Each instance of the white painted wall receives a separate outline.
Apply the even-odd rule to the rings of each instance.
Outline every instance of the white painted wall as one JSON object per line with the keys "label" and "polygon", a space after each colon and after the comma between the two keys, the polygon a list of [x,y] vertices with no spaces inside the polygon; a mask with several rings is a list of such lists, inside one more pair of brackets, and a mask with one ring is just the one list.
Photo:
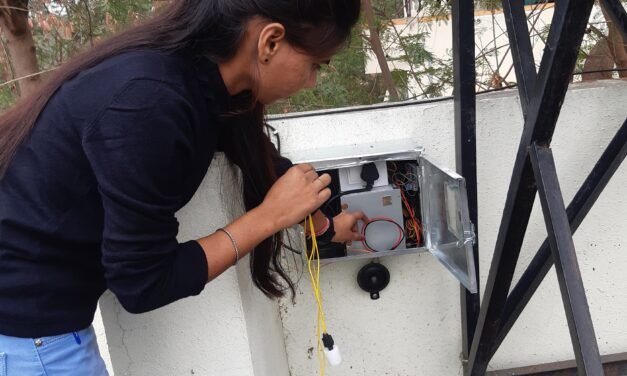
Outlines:
{"label": "white painted wall", "polygon": [[[249,286],[250,279],[243,282],[240,290],[241,271],[232,268],[208,285],[199,296],[188,298],[152,312],[133,316],[126,312],[111,293],[107,293],[99,300],[112,367],[112,375],[121,376],[133,375],[168,376],[177,375],[280,376],[287,375],[287,366],[281,328],[278,319],[278,306],[276,302],[271,302]],[[233,171],[220,154],[214,160],[208,173],[192,200],[177,214],[180,224],[179,240],[184,241],[205,236],[226,223],[243,210],[235,192],[239,191],[233,184],[236,178]],[[247,269],[247,259],[243,259],[237,269]]]}
{"label": "white painted wall", "polygon": [[[371,301],[368,295],[356,286],[356,273],[365,261],[335,263],[321,269],[327,328],[343,351],[344,364],[327,372],[332,376],[355,375],[461,375],[459,356],[461,352],[459,286],[442,266],[425,253],[381,259],[391,272],[391,282],[378,301]],[[627,292],[623,287],[627,281],[622,269],[627,263],[627,202],[625,196],[627,181],[627,167],[623,164],[574,238],[600,347],[602,353],[627,352]],[[328,144],[337,145],[407,137],[426,147],[426,152],[446,165],[454,167],[453,106],[450,101],[332,115],[319,115],[275,121],[286,152]],[[624,104],[627,99],[627,81],[609,81],[601,83],[573,86],[566,98],[553,143],[556,162],[566,201],[570,200],[604,148],[627,115]],[[514,159],[522,129],[522,119],[515,90],[478,97],[478,158],[481,292],[485,286]],[[491,363],[495,369],[573,359],[569,335],[554,271],[552,271]],[[284,301],[284,323],[288,356],[292,375],[317,375],[317,359],[309,355],[308,348],[315,347],[315,304],[309,284],[301,284],[296,305]],[[539,205],[535,206],[516,277],[518,278],[546,235]]]}
{"label": "white painted wall", "polygon": [[[315,304],[307,279],[301,280],[294,305],[288,300],[281,301],[280,317],[277,306],[260,297],[251,286],[244,264],[213,281],[199,297],[189,298],[151,313],[136,316],[125,313],[109,294],[102,299],[101,306],[114,375],[186,375],[191,374],[228,376],[317,375],[318,361],[307,349],[315,346]],[[322,285],[327,325],[343,353],[344,363],[337,368],[327,368],[327,376],[360,375],[446,376],[461,375],[459,285],[429,254],[392,257],[382,260],[392,274],[391,282],[376,302],[356,286],[356,272],[366,262],[354,261],[330,264],[322,269]],[[454,166],[453,100],[449,100],[341,113],[329,112],[276,119],[272,122],[279,130],[284,151],[310,150],[323,145],[343,145],[409,137],[427,149],[427,153],[447,166]],[[627,289],[627,276],[621,271],[627,263],[627,202],[625,195],[627,167],[623,164],[574,238],[601,353],[627,352]],[[626,116],[624,103],[627,99],[627,81],[611,81],[573,86],[566,98],[553,143],[557,167],[565,198],[568,202]],[[478,97],[478,155],[481,289],[485,284],[523,121],[515,90]],[[573,358],[570,340],[555,275],[552,270],[493,360],[491,368],[505,368]],[[223,163],[214,163],[195,198],[181,212],[181,241],[207,234],[241,210],[232,194],[232,175]],[[546,236],[539,206],[535,206],[516,279]]]}
{"label": "white painted wall", "polygon": [[111,356],[109,352],[109,347],[107,341],[105,330],[102,318],[102,314],[99,305],[94,316],[93,326],[97,337],[97,341],[101,355],[105,362],[107,370],[111,373],[113,368],[111,361]]}

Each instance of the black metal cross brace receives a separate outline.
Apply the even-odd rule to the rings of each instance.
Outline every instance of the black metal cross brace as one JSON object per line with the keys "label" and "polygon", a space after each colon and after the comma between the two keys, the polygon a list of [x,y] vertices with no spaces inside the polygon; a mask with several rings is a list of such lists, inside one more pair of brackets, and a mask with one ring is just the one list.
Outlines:
{"label": "black metal cross brace", "polygon": [[[467,375],[484,375],[490,360],[554,262],[555,264],[578,367],[579,374],[599,375],[603,373],[598,348],[574,249],[572,234],[577,228],[627,153],[627,121],[621,128],[599,160],[570,205],[565,209],[551,151],[549,146],[571,77],[593,4],[593,0],[561,0],[557,2],[540,68],[536,71],[522,0],[502,0],[525,123],[510,184],[503,216],[478,320],[475,316],[475,302],[462,293],[463,349]],[[463,0],[454,0],[453,5],[453,23],[456,125],[458,168],[466,178],[476,182],[475,120],[474,93],[468,90],[470,82],[474,83],[474,63],[469,62],[475,55],[467,50],[474,42],[472,5]],[[549,236],[508,298],[509,290],[537,192],[540,196]],[[623,33],[627,33],[627,14],[618,0],[602,0],[612,19]],[[472,341],[469,334],[476,323],[476,329]],[[469,199],[477,193],[469,191]],[[464,74],[473,76],[471,80]]]}
{"label": "black metal cross brace", "polygon": [[624,40],[627,40],[627,13],[619,0],[600,0],[600,1],[608,11],[611,22],[614,22],[618,27],[622,34]]}
{"label": "black metal cross brace", "polygon": [[[570,231],[574,234],[611,178],[627,155],[627,118],[597,162],[566,210],[570,226]],[[508,296],[502,315],[501,326],[489,356],[491,358],[501,344],[553,265],[553,260],[548,238],[543,243],[519,280]]]}
{"label": "black metal cross brace", "polygon": [[552,255],[556,265],[556,269],[561,292],[579,373],[583,375],[603,375],[602,365],[584,288],[578,264],[569,223],[564,204],[552,153],[549,147],[542,147],[534,143],[530,148],[530,155],[547,228]]}

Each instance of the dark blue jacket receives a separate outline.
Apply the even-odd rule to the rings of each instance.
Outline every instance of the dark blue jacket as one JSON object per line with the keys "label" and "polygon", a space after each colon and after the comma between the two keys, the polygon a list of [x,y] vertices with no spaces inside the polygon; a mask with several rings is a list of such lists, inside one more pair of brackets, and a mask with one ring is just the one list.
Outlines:
{"label": "dark blue jacket", "polygon": [[217,146],[220,123],[218,115],[224,112],[229,97],[216,65],[203,58],[186,58],[145,51],[128,53],[111,58],[64,84],[50,100],[41,114],[30,136],[20,147],[0,183],[0,334],[22,337],[40,337],[78,330],[91,324],[99,297],[107,288],[114,292],[124,307],[134,313],[152,310],[184,297],[200,294],[207,281],[208,270],[204,252],[196,241],[178,243],[176,239],[179,225],[173,214],[189,201],[203,179]]}

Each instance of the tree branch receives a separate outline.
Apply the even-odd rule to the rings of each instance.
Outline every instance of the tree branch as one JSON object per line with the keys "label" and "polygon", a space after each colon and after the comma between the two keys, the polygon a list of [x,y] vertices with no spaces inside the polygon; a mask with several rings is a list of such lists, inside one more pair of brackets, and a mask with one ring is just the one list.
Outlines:
{"label": "tree branch", "polygon": [[392,100],[398,100],[399,96],[387,63],[375,22],[374,12],[370,0],[362,0],[362,7],[364,14],[366,17],[369,28],[370,36],[370,43],[380,66],[384,82]]}
{"label": "tree branch", "polygon": [[93,47],[94,45],[93,42],[93,30],[91,13],[89,7],[87,0],[83,0],[83,3],[87,13],[89,31],[89,35],[90,47],[94,48]]}

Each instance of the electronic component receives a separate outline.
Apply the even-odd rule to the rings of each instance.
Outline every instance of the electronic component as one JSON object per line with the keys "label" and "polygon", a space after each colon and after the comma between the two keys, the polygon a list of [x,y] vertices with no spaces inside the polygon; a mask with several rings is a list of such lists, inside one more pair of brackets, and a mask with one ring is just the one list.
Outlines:
{"label": "electronic component", "polygon": [[332,336],[327,333],[323,333],[321,340],[323,344],[323,350],[326,357],[328,361],[331,366],[337,366],[341,364],[342,360],[339,348],[334,342]]}
{"label": "electronic component", "polygon": [[[389,250],[395,248],[405,248],[405,242],[403,238],[399,243],[399,234],[398,225],[403,226],[402,200],[400,190],[389,185],[374,188],[370,191],[357,193],[346,195],[341,197],[341,201],[343,205],[348,205],[347,210],[352,211],[363,211],[370,218],[386,218],[392,221],[381,221],[370,223],[365,234],[368,245],[366,246],[362,241],[354,241],[348,248],[348,255],[352,254],[373,251]],[[358,229],[362,233],[364,224],[359,222]]]}
{"label": "electronic component", "polygon": [[366,242],[354,241],[350,244],[323,242],[316,257],[328,258],[328,262],[350,259],[357,260],[426,251],[430,252],[472,293],[476,292],[477,286],[472,245],[475,240],[474,229],[470,221],[464,179],[453,171],[439,166],[424,155],[422,147],[412,147],[413,141],[408,139],[390,142],[383,141],[369,144],[317,150],[307,155],[307,159],[291,158],[295,161],[311,163],[317,171],[329,173],[331,177],[331,198],[320,208],[326,215],[334,218],[344,209],[350,211],[362,210],[370,220],[365,223],[358,222],[358,230]]}
{"label": "electronic component", "polygon": [[[340,190],[343,192],[363,188],[366,184],[363,174],[363,166],[357,166],[355,167],[345,168],[339,170]],[[385,186],[389,184],[387,170],[385,161],[379,161],[374,163],[378,172],[378,178],[373,182],[372,186],[375,187]]]}
{"label": "electronic component", "polygon": [[372,300],[380,299],[380,291],[384,289],[389,284],[390,278],[390,272],[384,265],[373,262],[362,267],[358,273],[357,277],[357,281],[360,288],[367,292],[369,292]]}

